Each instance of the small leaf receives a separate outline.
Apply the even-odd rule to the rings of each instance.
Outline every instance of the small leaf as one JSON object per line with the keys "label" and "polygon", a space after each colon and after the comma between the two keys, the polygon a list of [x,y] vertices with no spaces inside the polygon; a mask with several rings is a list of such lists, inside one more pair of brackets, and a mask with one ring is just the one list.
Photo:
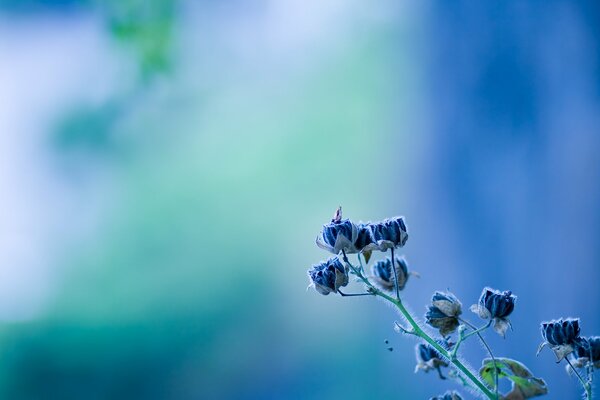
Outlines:
{"label": "small leaf", "polygon": [[363,251],[362,253],[365,260],[365,262],[367,265],[370,259],[372,254],[372,250],[366,250],[368,251]]}
{"label": "small leaf", "polygon": [[546,384],[542,379],[534,377],[527,367],[518,361],[506,358],[496,358],[494,363],[491,359],[487,358],[482,361],[482,367],[480,370],[480,375],[489,386],[494,386],[494,369],[498,370],[498,378],[504,377],[512,381],[512,390],[503,398],[514,400],[528,399],[534,397],[547,394],[548,390]]}

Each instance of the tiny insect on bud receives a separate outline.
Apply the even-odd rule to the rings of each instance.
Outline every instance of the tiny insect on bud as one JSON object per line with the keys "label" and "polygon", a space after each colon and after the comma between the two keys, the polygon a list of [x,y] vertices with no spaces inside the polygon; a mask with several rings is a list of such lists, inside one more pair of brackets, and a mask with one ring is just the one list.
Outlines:
{"label": "tiny insect on bud", "polygon": [[347,285],[349,280],[348,273],[346,269],[339,259],[336,257],[315,265],[308,271],[308,273],[311,283],[315,290],[321,294],[326,295],[337,292],[339,288]]}
{"label": "tiny insect on bud", "polygon": [[480,318],[493,320],[494,326],[494,330],[499,334],[504,337],[506,332],[511,325],[508,317],[513,311],[517,297],[510,291],[505,291],[503,292],[487,287],[483,289],[483,290],[478,303],[470,307],[471,311],[477,314]]}
{"label": "tiny insect on bud", "polygon": [[425,317],[426,323],[435,328],[439,329],[441,335],[446,336],[456,330],[459,325],[458,317],[462,312],[462,305],[458,299],[450,292],[442,292],[436,291],[432,297],[432,305],[428,307]]}
{"label": "tiny insect on bud", "polygon": [[558,361],[560,361],[573,352],[582,344],[582,339],[579,337],[580,333],[579,318],[565,318],[541,323],[541,333],[544,340],[539,347],[537,353],[539,354],[543,347],[549,346],[556,356]]}

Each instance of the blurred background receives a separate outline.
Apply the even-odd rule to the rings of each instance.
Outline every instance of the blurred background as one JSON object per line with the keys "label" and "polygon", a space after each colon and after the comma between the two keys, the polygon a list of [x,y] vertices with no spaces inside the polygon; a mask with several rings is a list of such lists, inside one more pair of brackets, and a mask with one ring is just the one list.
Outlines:
{"label": "blurred background", "polygon": [[[250,1],[118,0],[0,0],[0,397],[7,399],[364,399],[426,399],[456,385],[425,373],[414,374],[414,342],[392,332],[395,311],[374,299],[325,297],[308,290],[307,268],[328,256],[313,243],[319,229],[342,204],[345,217],[366,221],[404,214],[411,235],[404,252],[410,265],[423,278],[410,280],[403,297],[420,316],[434,290],[451,289],[463,302],[466,315],[485,285],[514,292],[519,299],[506,340],[487,334],[496,355],[517,358],[549,383],[549,399],[579,399],[580,388],[548,350],[536,358],[540,320],[579,315],[584,335],[600,334],[599,270],[600,246],[600,5],[592,2],[488,2],[265,0]],[[474,341],[465,346],[465,356],[477,369],[486,352]]]}

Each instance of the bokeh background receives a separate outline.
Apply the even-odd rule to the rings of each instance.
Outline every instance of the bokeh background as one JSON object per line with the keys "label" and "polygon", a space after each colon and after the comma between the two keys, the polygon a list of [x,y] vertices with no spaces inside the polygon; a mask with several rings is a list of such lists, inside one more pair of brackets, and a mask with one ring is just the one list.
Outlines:
{"label": "bokeh background", "polygon": [[[599,271],[600,233],[600,5],[592,2],[474,2],[319,0],[195,1],[173,0],[0,0],[0,397],[7,399],[425,399],[455,385],[430,374],[413,374],[415,342],[392,333],[396,312],[374,299],[326,297],[307,290],[306,269],[328,256],[313,244],[318,230],[341,204],[346,217],[364,221],[405,214],[410,236],[404,254],[423,278],[411,280],[403,296],[420,316],[434,290],[451,289],[467,307],[476,301],[484,285],[513,290],[519,299],[507,340],[487,334],[496,354],[521,360],[550,384],[548,399],[577,399],[581,390],[547,350],[536,358],[540,321],[563,316],[580,316],[584,335],[600,334]],[[485,352],[474,341],[465,347],[465,357],[477,368]]]}

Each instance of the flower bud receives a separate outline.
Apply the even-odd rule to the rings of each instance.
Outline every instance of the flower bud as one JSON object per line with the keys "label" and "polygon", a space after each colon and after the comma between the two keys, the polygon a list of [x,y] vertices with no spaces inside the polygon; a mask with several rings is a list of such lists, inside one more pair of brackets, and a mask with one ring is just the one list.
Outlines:
{"label": "flower bud", "polygon": [[458,299],[450,292],[442,292],[436,291],[432,298],[432,305],[428,307],[428,310],[425,315],[426,323],[435,328],[439,329],[441,335],[446,336],[455,331],[459,324],[458,316],[462,314],[462,305]]}
{"label": "flower bud", "polygon": [[[391,259],[388,257],[383,260],[380,260],[373,264],[371,268],[371,272],[373,276],[373,280],[376,285],[383,290],[388,291],[394,290],[394,274],[391,268]],[[395,267],[398,280],[398,286],[399,290],[403,290],[407,282],[409,276],[408,267],[405,259],[396,257]]]}
{"label": "flower bud", "polygon": [[457,391],[448,391],[441,395],[430,398],[430,400],[462,400],[462,398]]}
{"label": "flower bud", "polygon": [[336,293],[340,287],[343,287],[347,285],[349,280],[348,273],[346,269],[339,259],[336,257],[315,265],[307,272],[311,281],[311,286],[313,286],[317,292],[324,295],[328,295],[330,293]]}
{"label": "flower bud", "polygon": [[353,243],[355,248],[358,252],[372,250],[377,248],[377,245],[374,240],[371,228],[369,224],[359,223],[357,226],[357,233],[356,238]]}
{"label": "flower bud", "polygon": [[371,229],[374,242],[376,243],[379,250],[384,251],[391,248],[402,247],[404,246],[408,238],[407,230],[404,221],[403,217],[394,217],[378,223],[369,224]]}
{"label": "flower bud", "polygon": [[580,335],[579,318],[565,318],[542,323],[541,326],[541,333],[544,341],[538,349],[538,354],[544,346],[549,346],[555,354],[559,362],[560,361],[575,350],[582,342]]}
{"label": "flower bud", "polygon": [[440,367],[448,367],[448,364],[437,351],[435,348],[428,344],[424,343],[420,343],[416,345],[415,349],[417,365],[416,364],[415,373],[419,370],[423,370],[424,372],[428,372],[433,369],[437,370],[441,377]]}
{"label": "flower bud", "polygon": [[323,225],[322,230],[316,240],[317,245],[321,248],[337,255],[343,250],[347,253],[355,253],[357,252],[354,246],[354,242],[357,236],[357,228],[355,224],[348,219],[344,220],[333,219],[330,223]]}
{"label": "flower bud", "polygon": [[510,326],[510,321],[507,317],[511,314],[514,309],[516,298],[511,291],[507,291],[501,292],[497,290],[487,287],[483,289],[478,304],[471,306],[471,310],[483,319],[492,319],[494,323],[494,330],[503,337],[506,331]]}
{"label": "flower bud", "polygon": [[590,361],[595,368],[600,368],[600,336],[581,338],[581,345],[576,346],[574,354],[575,358],[576,358],[572,364],[576,367],[581,367],[586,366]]}

